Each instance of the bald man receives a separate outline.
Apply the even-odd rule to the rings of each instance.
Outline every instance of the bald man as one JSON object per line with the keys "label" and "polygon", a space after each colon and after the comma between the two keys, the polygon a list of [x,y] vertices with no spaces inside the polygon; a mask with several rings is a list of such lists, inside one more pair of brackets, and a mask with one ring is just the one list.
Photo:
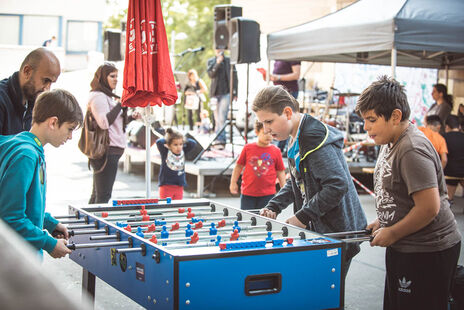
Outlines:
{"label": "bald man", "polygon": [[58,58],[50,51],[44,48],[38,48],[28,54],[22,63],[19,71],[14,73],[11,77],[0,81],[0,135],[10,135],[25,131],[29,131],[31,127],[32,111],[37,96],[44,91],[49,90],[52,83],[56,82],[61,72],[60,64]]}

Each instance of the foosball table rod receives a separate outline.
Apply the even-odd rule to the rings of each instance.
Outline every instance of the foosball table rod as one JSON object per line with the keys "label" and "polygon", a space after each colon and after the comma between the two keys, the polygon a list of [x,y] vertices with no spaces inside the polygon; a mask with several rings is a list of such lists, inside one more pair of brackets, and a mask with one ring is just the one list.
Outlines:
{"label": "foosball table rod", "polygon": [[[187,220],[194,217],[211,216],[211,215],[224,216],[223,212],[202,212],[198,213],[177,214],[161,215],[142,215],[126,216],[104,217],[106,221],[114,222],[115,221],[141,221],[145,219],[150,220],[166,221],[168,219],[171,221],[178,221],[177,218],[180,220]],[[74,221],[80,221],[79,219]]]}
{"label": "foosball table rod", "polygon": [[[132,233],[142,233],[146,236],[151,237],[154,235],[159,239],[161,239],[161,230],[156,231],[152,232],[147,232],[148,227],[137,227],[136,229],[132,229]],[[90,240],[103,240],[116,239],[119,237],[115,234],[111,234],[107,235],[98,235],[89,237]],[[241,231],[250,231],[258,229],[262,229],[268,231],[269,225],[258,225],[254,226],[240,226]],[[210,234],[210,228],[205,228],[201,229],[191,229],[195,232],[197,232],[200,234],[208,234],[211,236],[215,236]],[[187,233],[183,230],[178,230],[176,231],[170,231],[169,234],[172,235],[184,235]],[[218,228],[216,232],[230,232],[230,227],[225,227],[223,228]],[[99,230],[98,233],[104,233],[106,230]],[[95,232],[95,230],[87,232],[90,233]]]}
{"label": "foosball table rod", "polygon": [[126,246],[130,245],[131,241],[114,241],[116,242],[112,242],[92,243],[84,243],[78,244],[72,243],[67,245],[68,249],[74,250],[86,248],[98,248],[103,247],[122,246]]}
{"label": "foosball table rod", "polygon": [[166,213],[171,214],[173,213],[178,214],[186,214],[193,211],[197,212],[200,211],[209,211],[214,212],[216,207],[212,206],[208,206],[190,207],[186,209],[184,208],[180,208],[174,209],[176,208],[153,209],[149,209],[143,208],[135,210],[108,211],[102,212],[94,212],[93,214],[96,216],[103,217],[103,218],[107,217],[123,215],[140,215],[145,212],[149,215],[157,215]]}
{"label": "foosball table rod", "polygon": [[237,216],[225,216],[220,217],[212,217],[194,218],[188,219],[166,220],[161,220],[139,221],[133,221],[135,222],[127,221],[123,221],[119,224],[136,225],[134,226],[141,225],[148,225],[155,224],[156,226],[160,226],[178,223],[199,222],[197,221],[209,222],[219,220],[230,220],[234,221],[239,219],[238,218]]}
{"label": "foosball table rod", "polygon": [[[152,231],[157,232],[162,231],[165,224],[157,225],[156,226],[156,222],[146,221],[146,222],[142,221],[140,222],[116,223],[118,226],[126,229],[129,224],[131,225],[131,232],[138,232],[139,227],[141,227],[143,233],[145,231],[151,232]],[[232,221],[228,221],[222,220],[217,223],[213,222],[206,224],[217,226],[218,228],[234,225],[234,226],[251,225],[252,227],[256,227],[256,221],[252,221],[248,220],[240,221],[233,219]],[[190,228],[198,230],[204,226],[202,220],[193,219],[195,222],[185,224],[181,226],[178,222],[173,223],[169,231],[173,232],[179,230],[186,229]],[[271,230],[272,226],[271,222],[267,222],[265,226],[267,230]],[[166,230],[169,228],[166,226]],[[263,227],[262,225],[258,227]],[[154,229],[152,225],[154,225]]]}
{"label": "foosball table rod", "polygon": [[[222,238],[230,238],[231,241],[240,239],[241,240],[245,240],[244,238],[250,237],[254,237],[258,236],[267,235],[267,239],[271,239],[273,235],[283,235],[286,233],[282,231],[253,232],[249,233],[250,232],[240,233],[236,230],[231,233],[222,233],[215,235],[211,235],[201,236],[197,234],[199,233],[194,233],[192,236],[179,238],[165,238],[161,237],[160,239],[156,238],[156,243],[162,243],[164,246],[168,243],[178,242],[182,243],[183,242],[195,243],[199,240],[213,240],[219,236]],[[149,235],[144,238],[149,239]],[[153,242],[153,238],[149,240]]]}

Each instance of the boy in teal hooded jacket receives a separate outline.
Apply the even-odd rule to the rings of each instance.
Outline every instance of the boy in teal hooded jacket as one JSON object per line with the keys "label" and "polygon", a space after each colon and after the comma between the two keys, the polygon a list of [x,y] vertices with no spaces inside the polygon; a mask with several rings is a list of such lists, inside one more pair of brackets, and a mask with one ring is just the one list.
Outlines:
{"label": "boy in teal hooded jacket", "polygon": [[[72,133],[77,127],[82,125],[83,119],[82,112],[75,98],[69,92],[62,90],[54,90],[40,95],[35,104],[32,115],[32,126],[30,132],[22,132],[16,135],[6,136],[0,136],[0,218],[22,236],[41,253],[43,248],[54,258],[62,257],[71,252],[66,246],[68,236],[67,227],[60,223],[45,211],[46,179],[46,168],[44,152],[44,147],[48,142],[57,148],[73,137]],[[60,239],[55,239],[50,234],[56,235]]]}

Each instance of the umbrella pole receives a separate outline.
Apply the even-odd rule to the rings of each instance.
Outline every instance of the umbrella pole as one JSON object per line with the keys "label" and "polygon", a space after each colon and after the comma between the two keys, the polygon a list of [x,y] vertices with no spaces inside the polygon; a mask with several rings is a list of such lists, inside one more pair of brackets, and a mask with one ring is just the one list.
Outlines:
{"label": "umbrella pole", "polygon": [[395,47],[393,47],[391,53],[391,77],[394,79],[396,79],[396,75],[397,57],[397,51]]}
{"label": "umbrella pole", "polygon": [[151,126],[149,118],[150,112],[150,105],[145,106],[145,135],[146,155],[145,166],[146,188],[146,198],[150,198],[151,190],[151,133],[150,128]]}

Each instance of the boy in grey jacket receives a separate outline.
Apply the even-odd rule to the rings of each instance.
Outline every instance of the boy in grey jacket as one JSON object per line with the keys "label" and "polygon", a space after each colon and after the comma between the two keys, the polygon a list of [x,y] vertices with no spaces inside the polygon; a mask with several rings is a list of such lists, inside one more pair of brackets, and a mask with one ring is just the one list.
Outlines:
{"label": "boy in grey jacket", "polygon": [[[270,86],[261,90],[257,95],[253,103],[253,109],[259,121],[263,123],[265,132],[271,134],[273,138],[280,141],[286,139],[290,136],[288,151],[288,161],[291,174],[291,178],[261,212],[261,215],[273,218],[293,202],[294,215],[286,220],[287,223],[321,233],[352,231],[365,229],[367,222],[364,211],[361,206],[342,151],[343,143],[343,136],[338,130],[323,123],[309,115],[298,113],[298,103],[289,93],[279,86]],[[352,243],[346,246],[345,260],[343,264],[345,278],[352,258],[360,251],[359,244]]]}

